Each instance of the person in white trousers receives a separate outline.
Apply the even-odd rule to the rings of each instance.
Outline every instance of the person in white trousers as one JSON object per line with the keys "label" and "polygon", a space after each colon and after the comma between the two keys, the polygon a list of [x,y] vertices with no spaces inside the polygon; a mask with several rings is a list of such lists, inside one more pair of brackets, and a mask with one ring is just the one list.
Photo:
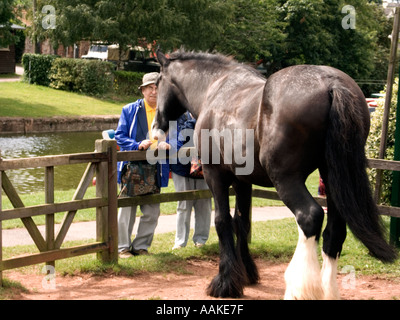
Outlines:
{"label": "person in white trousers", "polygon": [[[178,201],[177,212],[177,228],[175,242],[173,249],[178,249],[186,246],[188,241],[190,230],[190,225],[192,209],[194,208],[194,230],[193,241],[196,247],[200,247],[204,245],[208,239],[209,235],[211,220],[211,199],[200,199],[198,200],[190,200]],[[178,192],[182,191],[208,189],[208,186],[203,178],[192,178],[190,175],[190,162],[183,164],[178,160],[176,164],[172,164],[170,159],[170,168],[172,172],[172,177],[175,189]],[[187,147],[193,146],[193,136],[188,133],[192,133],[195,125],[195,120],[188,111],[177,120],[176,132],[170,126],[169,143],[172,150],[178,150],[184,145]],[[186,129],[184,136],[179,134]]]}
{"label": "person in white trousers", "polygon": [[[176,220],[177,229],[175,239],[175,243],[173,249],[178,249],[186,246],[189,238],[192,208],[194,208],[194,228],[193,241],[196,247],[201,247],[205,244],[209,237],[210,226],[211,222],[211,199],[201,199],[197,200],[186,200],[178,202],[177,211],[177,222]],[[194,190],[209,189],[204,179],[195,179],[188,177],[181,176],[173,172],[172,173],[172,178],[174,182],[175,189],[177,192],[181,191]]]}

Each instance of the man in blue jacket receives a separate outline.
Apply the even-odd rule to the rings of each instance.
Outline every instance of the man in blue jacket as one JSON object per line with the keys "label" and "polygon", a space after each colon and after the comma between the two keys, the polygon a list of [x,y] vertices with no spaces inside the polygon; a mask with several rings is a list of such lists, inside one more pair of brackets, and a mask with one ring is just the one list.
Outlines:
{"label": "man in blue jacket", "polygon": [[[144,75],[142,84],[139,88],[142,92],[144,99],[140,99],[123,107],[121,115],[115,135],[115,138],[119,146],[121,151],[144,150],[157,147],[157,143],[151,137],[151,125],[154,119],[156,111],[157,95],[157,88],[155,83],[159,74],[155,72]],[[118,214],[118,249],[120,258],[128,258],[134,255],[148,254],[148,249],[152,242],[160,213],[160,203],[139,206],[143,214],[140,220],[135,240],[131,241],[131,237],[136,217],[137,206],[120,208]],[[158,185],[165,188],[168,184],[169,172],[168,165],[158,165]],[[120,162],[118,165],[118,182],[121,183],[121,173],[124,163]],[[163,147],[168,150],[168,145]]]}

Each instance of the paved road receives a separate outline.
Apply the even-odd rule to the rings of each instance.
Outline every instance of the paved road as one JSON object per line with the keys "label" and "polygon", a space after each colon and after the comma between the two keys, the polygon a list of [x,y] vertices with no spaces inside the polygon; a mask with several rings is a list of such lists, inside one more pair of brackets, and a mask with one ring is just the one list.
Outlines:
{"label": "paved road", "polygon": [[[94,221],[92,222],[78,222],[72,224],[67,234],[65,241],[92,239],[96,239],[96,225]],[[287,207],[265,207],[261,208],[253,208],[252,215],[252,221],[263,221],[280,219],[289,217],[293,217],[293,215]],[[5,229],[2,233],[3,239],[2,239],[4,248],[18,245],[28,245],[33,244],[33,241],[25,228],[17,229]],[[156,229],[156,233],[161,233],[172,232],[176,230],[176,215],[162,215],[159,219],[158,225]],[[43,236],[45,227],[40,225],[39,228]],[[136,233],[138,223],[135,223],[134,230],[133,232]],[[213,219],[214,221],[214,211],[212,214],[212,226],[214,226]],[[191,223],[193,228],[194,219],[192,216]],[[56,225],[56,234],[60,225]]]}

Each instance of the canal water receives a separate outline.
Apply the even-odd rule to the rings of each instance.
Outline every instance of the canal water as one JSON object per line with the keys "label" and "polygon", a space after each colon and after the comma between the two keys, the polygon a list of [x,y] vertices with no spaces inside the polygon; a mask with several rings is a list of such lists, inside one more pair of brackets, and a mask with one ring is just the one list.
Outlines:
{"label": "canal water", "polygon": [[[102,139],[101,132],[73,132],[71,133],[46,133],[22,135],[0,135],[0,143],[1,157],[5,159],[28,158],[41,156],[89,152],[93,152],[95,148],[95,140]],[[31,193],[40,191],[44,191],[44,168],[36,168],[32,169],[8,170],[6,172],[12,183],[19,193]],[[55,166],[55,190],[63,190],[76,189],[83,174],[86,168],[87,164],[80,164],[76,165]]]}

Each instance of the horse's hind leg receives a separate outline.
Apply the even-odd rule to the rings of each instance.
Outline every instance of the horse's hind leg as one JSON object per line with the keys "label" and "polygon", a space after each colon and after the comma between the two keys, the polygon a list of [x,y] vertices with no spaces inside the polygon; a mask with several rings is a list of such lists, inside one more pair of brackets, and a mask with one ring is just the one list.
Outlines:
{"label": "horse's hind leg", "polygon": [[318,205],[309,193],[303,181],[294,179],[293,178],[277,182],[276,184],[278,193],[284,202],[295,215],[298,227],[299,237],[296,249],[292,259],[285,273],[286,288],[285,299],[322,299],[324,296],[321,281],[320,267],[317,254],[317,247],[323,221],[324,215],[322,207]]}
{"label": "horse's hind leg", "polygon": [[331,300],[340,298],[339,291],[337,285],[337,261],[342,250],[342,246],[346,238],[347,231],[346,230],[346,222],[341,218],[335,205],[330,199],[329,190],[326,179],[324,178],[325,183],[327,187],[327,198],[328,216],[326,228],[324,229],[323,236],[323,247],[322,254],[323,258],[322,277],[322,282],[324,293],[324,298]]}
{"label": "horse's hind leg", "polygon": [[333,300],[340,299],[339,291],[337,285],[337,264],[340,253],[342,249],[342,245],[346,237],[346,223],[342,218],[338,216],[333,206],[328,204],[328,220],[327,225],[323,233],[323,251],[322,249],[323,265],[321,274],[322,280],[322,284],[324,292],[324,299]]}
{"label": "horse's hind leg", "polygon": [[247,274],[248,284],[254,284],[258,282],[259,276],[257,268],[250,254],[248,244],[248,237],[251,225],[250,216],[250,212],[252,192],[252,184],[236,183],[233,185],[236,195],[236,204],[234,220],[234,226],[237,239],[237,253],[238,259],[242,261]]}

